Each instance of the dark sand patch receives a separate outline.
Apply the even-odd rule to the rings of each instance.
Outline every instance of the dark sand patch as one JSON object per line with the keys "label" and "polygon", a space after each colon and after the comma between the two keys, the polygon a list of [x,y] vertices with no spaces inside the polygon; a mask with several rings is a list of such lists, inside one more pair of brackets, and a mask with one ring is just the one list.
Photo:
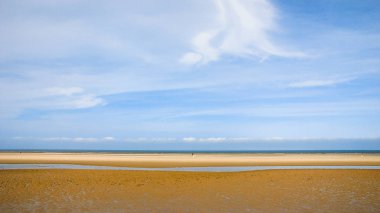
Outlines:
{"label": "dark sand patch", "polygon": [[100,212],[108,211],[113,212],[380,212],[380,170],[283,170],[224,173],[188,172],[132,171],[68,170],[1,170],[0,175],[0,212],[46,211],[53,212],[79,212],[83,211]]}

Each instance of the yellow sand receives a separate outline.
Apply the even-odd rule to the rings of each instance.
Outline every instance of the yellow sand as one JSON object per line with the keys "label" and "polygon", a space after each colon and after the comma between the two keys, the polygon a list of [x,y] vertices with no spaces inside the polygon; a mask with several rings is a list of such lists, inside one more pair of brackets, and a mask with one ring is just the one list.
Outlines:
{"label": "yellow sand", "polygon": [[272,165],[380,165],[380,154],[196,154],[193,156],[191,154],[112,154],[90,153],[0,153],[0,163],[45,163],[68,164],[97,165],[123,166],[136,167],[162,167],[185,166],[239,166]]}
{"label": "yellow sand", "polygon": [[355,213],[380,212],[380,170],[282,170],[239,172],[233,173],[134,171],[67,170],[0,170],[0,212],[4,213],[9,212],[268,212],[272,213],[281,212],[351,212]]}
{"label": "yellow sand", "polygon": [[[220,173],[204,172],[125,171],[75,170],[0,170],[0,212],[356,212],[380,212],[380,170],[281,170]],[[138,154],[50,153],[0,153],[0,163],[69,163],[73,164],[148,167],[199,166],[236,166],[259,165],[380,165],[380,154],[194,154]]]}

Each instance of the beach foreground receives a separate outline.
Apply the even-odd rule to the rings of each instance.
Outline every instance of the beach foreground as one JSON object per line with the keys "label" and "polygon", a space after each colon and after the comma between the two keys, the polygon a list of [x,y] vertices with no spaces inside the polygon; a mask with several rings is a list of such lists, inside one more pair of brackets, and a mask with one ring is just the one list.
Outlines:
{"label": "beach foreground", "polygon": [[111,171],[89,170],[0,170],[0,212],[81,212],[85,211],[96,212],[380,212],[380,170],[277,170],[221,173],[205,172],[170,172],[148,171]]}
{"label": "beach foreground", "polygon": [[140,154],[126,154],[104,153],[22,153],[13,153],[0,153],[0,163],[7,164],[12,163],[25,164],[29,163],[34,164],[71,164],[92,165],[115,166],[138,167],[178,167],[201,166],[273,166],[271,165],[280,166],[305,165],[327,165],[363,165],[368,166],[375,165],[380,166],[380,153],[351,154],[347,153],[336,154],[332,153],[326,154],[319,153],[307,154],[284,154],[280,153],[276,154],[273,153],[269,154],[220,154],[178,153],[150,154],[152,153]]}
{"label": "beach foreground", "polygon": [[[0,170],[0,212],[166,212],[380,212],[380,170],[344,169],[275,170],[236,172],[197,172],[97,170],[46,169],[19,169],[15,170]],[[330,165],[343,165],[380,166],[380,154],[238,154],[194,154],[190,153],[172,154],[126,154],[104,153],[0,153],[0,164],[71,164],[139,167],[155,167],[230,166],[255,166]]]}

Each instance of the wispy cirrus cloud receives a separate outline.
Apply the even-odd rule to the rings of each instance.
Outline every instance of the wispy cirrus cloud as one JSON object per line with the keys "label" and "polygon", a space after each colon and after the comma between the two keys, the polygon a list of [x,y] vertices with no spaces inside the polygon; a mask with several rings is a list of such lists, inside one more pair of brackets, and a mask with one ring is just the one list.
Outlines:
{"label": "wispy cirrus cloud", "polygon": [[72,108],[76,109],[85,108],[89,108],[97,106],[105,105],[106,103],[107,102],[103,99],[90,94],[91,95],[87,95],[81,96],[66,103],[67,108]]}
{"label": "wispy cirrus cloud", "polygon": [[338,141],[361,140],[365,140],[372,141],[376,142],[380,140],[380,137],[300,137],[296,138],[292,137],[195,137],[173,138],[129,138],[125,139],[115,138],[111,136],[103,137],[41,137],[16,136],[9,139],[16,141],[31,141],[54,142],[113,142],[136,143],[158,143],[156,144],[165,143],[227,143],[245,143],[268,142],[278,142],[301,141]]}
{"label": "wispy cirrus cloud", "polygon": [[70,96],[75,94],[82,93],[84,92],[83,88],[77,87],[52,87],[47,89],[47,93],[50,95],[59,95]]}
{"label": "wispy cirrus cloud", "polygon": [[294,82],[287,85],[287,87],[294,88],[301,88],[318,87],[331,86],[348,82],[354,80],[354,78],[342,78],[338,79],[332,79],[314,80],[307,80]]}
{"label": "wispy cirrus cloud", "polygon": [[22,137],[18,136],[16,137],[12,137],[13,140],[22,141],[38,141],[57,142],[101,142],[112,141],[117,140],[113,137],[109,136],[101,138],[93,137]]}
{"label": "wispy cirrus cloud", "polygon": [[263,59],[269,56],[294,57],[304,57],[305,53],[285,50],[274,43],[271,39],[269,34],[277,29],[276,22],[277,12],[275,7],[267,0],[256,0],[252,1],[244,0],[214,0],[214,4],[217,9],[217,25],[213,28],[202,31],[196,34],[192,41],[192,51],[185,54],[181,57],[180,62],[187,64],[205,63],[218,60],[221,55],[225,54],[243,57],[257,57]]}
{"label": "wispy cirrus cloud", "polygon": [[83,88],[79,87],[53,87],[47,89],[47,94],[53,96],[65,96],[69,99],[64,100],[62,104],[63,108],[75,108],[73,109],[87,108],[94,107],[100,105],[105,105],[106,103],[104,99],[94,96],[96,95],[90,94],[86,94]]}
{"label": "wispy cirrus cloud", "polygon": [[217,137],[200,138],[191,137],[187,137],[182,139],[183,142],[224,142],[228,140],[230,141],[234,141],[234,138]]}
{"label": "wispy cirrus cloud", "polygon": [[[0,107],[0,117],[14,117],[19,115],[24,111],[29,109],[46,110],[64,110],[83,109],[106,105],[107,103],[105,99],[81,87],[58,86],[43,88],[32,88],[32,86],[38,87],[42,85],[31,84],[31,85],[13,82],[12,84],[0,80],[1,83],[5,82],[1,87],[3,90],[2,94],[0,91],[0,97],[3,101]],[[6,91],[12,91],[9,93]]]}

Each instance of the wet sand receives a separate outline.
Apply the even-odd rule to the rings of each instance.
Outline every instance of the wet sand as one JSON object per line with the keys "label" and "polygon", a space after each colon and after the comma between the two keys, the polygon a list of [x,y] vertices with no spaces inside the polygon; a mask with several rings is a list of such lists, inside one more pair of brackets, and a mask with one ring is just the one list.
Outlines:
{"label": "wet sand", "polygon": [[[380,170],[319,169],[301,170],[277,170],[234,172],[202,172],[91,170],[49,169],[21,169],[19,170],[0,170],[0,212],[191,212],[380,212]],[[246,166],[339,165],[354,165],[367,166],[380,165],[380,154],[194,154],[129,154],[69,153],[0,153],[0,163],[18,163],[33,164],[37,163],[97,165],[139,167],[177,167],[204,166]]]}
{"label": "wet sand", "polygon": [[301,165],[299,166],[312,165],[349,165],[380,166],[380,154],[299,154],[209,154],[185,154],[127,154],[83,153],[0,153],[0,162],[5,164],[14,163],[24,164],[28,163],[37,164],[44,164],[48,163],[59,164],[71,164],[92,165],[115,166],[138,167],[183,167],[190,166],[194,167],[201,166],[274,166],[272,165],[284,166]]}
{"label": "wet sand", "polygon": [[205,172],[171,172],[149,171],[111,171],[89,170],[0,170],[0,212],[129,212],[380,212],[380,170],[277,170],[221,173]]}

